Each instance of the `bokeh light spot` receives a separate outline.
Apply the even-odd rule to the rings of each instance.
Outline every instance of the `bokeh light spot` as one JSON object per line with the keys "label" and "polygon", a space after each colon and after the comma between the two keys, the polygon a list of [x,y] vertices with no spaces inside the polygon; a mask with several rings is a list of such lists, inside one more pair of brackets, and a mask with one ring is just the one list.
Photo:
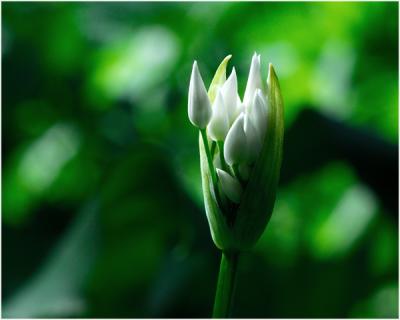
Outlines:
{"label": "bokeh light spot", "polygon": [[75,129],[69,125],[60,123],[53,126],[27,149],[25,154],[22,158],[18,169],[19,177],[22,182],[27,189],[34,193],[40,193],[50,186],[58,175],[65,164],[77,153],[80,142],[79,136]]}

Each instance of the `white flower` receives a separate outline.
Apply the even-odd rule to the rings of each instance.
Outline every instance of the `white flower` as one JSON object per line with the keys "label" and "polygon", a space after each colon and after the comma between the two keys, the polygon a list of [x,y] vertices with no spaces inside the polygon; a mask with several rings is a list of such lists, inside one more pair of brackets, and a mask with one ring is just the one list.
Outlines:
{"label": "white flower", "polygon": [[217,168],[216,170],[221,186],[222,190],[227,197],[232,201],[236,203],[240,203],[240,199],[242,194],[242,188],[239,182],[233,177],[228,173],[222,170]]}
{"label": "white flower", "polygon": [[255,92],[254,96],[253,101],[250,107],[250,116],[255,126],[261,141],[264,139],[267,123],[267,102],[263,95],[261,90],[257,89]]}
{"label": "white flower", "polygon": [[236,111],[234,115],[234,119],[236,119],[240,114],[245,112],[245,107],[244,103],[241,102],[239,95],[237,95],[237,106]]}
{"label": "white flower", "polygon": [[249,112],[246,112],[244,118],[244,128],[246,139],[246,143],[247,147],[246,152],[246,162],[250,164],[254,162],[257,158],[262,146],[262,142],[260,138],[257,130],[250,116]]}
{"label": "white flower", "polygon": [[[235,173],[241,182],[247,181],[263,146],[267,126],[269,97],[266,96],[264,88],[268,88],[271,79],[269,74],[267,84],[262,84],[260,56],[256,52],[252,58],[249,74],[243,101],[238,94],[238,82],[235,67],[226,80],[225,72],[219,74],[218,82],[212,84],[214,90],[211,96],[214,100],[212,107],[198,69],[197,63],[194,61],[189,91],[189,117],[192,123],[201,129],[207,128],[207,132],[202,131],[202,138],[208,153],[208,162],[214,164],[214,169],[210,170],[214,175],[213,179],[215,184],[215,168],[222,168],[226,171]],[[212,151],[208,143],[209,139],[218,142],[216,151]]]}
{"label": "white flower", "polygon": [[212,115],[212,111],[211,106],[204,83],[200,74],[196,60],[193,65],[189,88],[188,109],[188,115],[190,120],[192,124],[201,129],[205,129],[210,120]]}
{"label": "white flower", "polygon": [[243,101],[246,107],[248,107],[252,101],[255,92],[257,88],[262,89],[261,68],[260,56],[255,53],[252,58],[251,66],[250,69],[247,83]]}
{"label": "white flower", "polygon": [[229,120],[229,125],[232,125],[237,116],[237,108],[240,103],[240,99],[237,92],[238,92],[237,78],[235,68],[233,68],[230,75],[223,85],[221,90],[222,94],[225,104]]}
{"label": "white flower", "polygon": [[242,112],[235,121],[229,131],[226,137],[224,148],[224,155],[226,162],[230,165],[240,164],[241,162],[245,162],[247,159],[247,141],[244,129],[244,115]]}
{"label": "white flower", "polygon": [[229,122],[228,115],[224,101],[220,90],[217,95],[212,108],[212,117],[210,122],[208,126],[208,133],[212,140],[217,141],[223,141],[228,133],[229,127]]}
{"label": "white flower", "polygon": [[260,56],[255,53],[252,60],[244,96],[239,96],[236,72],[234,68],[228,78],[226,73],[227,65],[231,55],[224,58],[216,70],[208,91],[208,98],[196,63],[194,63],[189,92],[189,120],[199,128],[199,146],[202,187],[206,214],[214,243],[223,251],[241,251],[252,247],[260,237],[272,213],[276,196],[282,159],[284,127],[283,101],[277,76],[270,63],[267,83],[263,82],[261,75]]}

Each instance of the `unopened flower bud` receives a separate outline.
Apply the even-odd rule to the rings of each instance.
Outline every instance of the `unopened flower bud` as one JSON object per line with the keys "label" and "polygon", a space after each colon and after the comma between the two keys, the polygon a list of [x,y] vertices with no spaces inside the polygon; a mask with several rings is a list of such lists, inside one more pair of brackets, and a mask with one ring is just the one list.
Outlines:
{"label": "unopened flower bud", "polygon": [[[199,138],[200,161],[204,202],[212,237],[216,246],[222,250],[246,250],[254,245],[261,235],[272,213],[278,184],[281,164],[284,129],[283,103],[277,75],[270,63],[267,84],[262,84],[260,70],[260,56],[254,54],[252,61],[243,103],[238,95],[236,74],[234,70],[226,81],[226,71],[227,63],[231,56],[226,57],[217,69],[209,89],[209,98],[213,105],[213,116],[207,131],[201,130]],[[190,93],[196,81],[197,74],[197,87],[202,88],[202,81],[197,69],[195,64],[192,76]],[[213,148],[209,146],[209,138],[217,140]],[[189,106],[194,104],[193,97],[189,94]],[[201,94],[201,98],[205,90],[200,90]],[[219,139],[225,136],[224,142]],[[197,98],[196,102],[204,100]],[[225,118],[220,113],[225,113]]]}
{"label": "unopened flower bud", "polygon": [[216,169],[219,180],[220,181],[222,190],[227,197],[232,201],[236,203],[240,202],[241,195],[243,190],[239,182],[233,177],[228,173],[222,170],[218,169]]}
{"label": "unopened flower bud", "polygon": [[243,103],[241,101],[239,95],[237,97],[237,102],[236,106],[237,104],[236,110],[234,114],[233,121],[231,124],[233,123],[240,114],[245,112],[245,107]]}
{"label": "unopened flower bud", "polygon": [[201,129],[205,129],[210,120],[212,115],[212,111],[210,101],[203,81],[198,68],[196,60],[193,65],[189,88],[188,105],[188,115],[190,120],[193,125]]}
{"label": "unopened flower bud", "polygon": [[264,140],[267,122],[267,104],[266,100],[263,95],[262,91],[258,88],[255,92],[253,102],[251,106],[250,116],[255,126],[261,140],[262,141]]}
{"label": "unopened flower bud", "polygon": [[251,104],[254,94],[255,90],[258,88],[262,89],[261,68],[260,56],[255,53],[252,58],[252,60],[247,83],[243,101],[246,107],[247,107]]}
{"label": "unopened flower bud", "polygon": [[233,124],[228,133],[226,137],[224,148],[224,156],[226,161],[229,165],[233,165],[238,164],[247,160],[246,153],[247,147],[247,142],[245,133],[244,128],[244,115],[242,112],[238,117]]}
{"label": "unopened flower bud", "polygon": [[[238,101],[238,93],[237,78],[235,68],[233,68],[231,73],[230,75],[223,85],[221,90],[222,94],[225,104],[229,119],[229,125],[231,125],[234,121],[237,116],[236,111],[237,113]],[[239,100],[240,102],[240,97]]]}
{"label": "unopened flower bud", "polygon": [[225,138],[229,130],[229,122],[225,104],[222,96],[221,91],[219,91],[213,105],[212,110],[212,117],[210,122],[208,126],[208,133],[212,140],[217,141],[223,141]]}
{"label": "unopened flower bud", "polygon": [[256,160],[259,153],[261,149],[262,143],[256,128],[248,112],[246,112],[244,118],[244,128],[246,139],[246,143],[247,147],[246,152],[246,162],[250,164],[251,163],[252,163]]}

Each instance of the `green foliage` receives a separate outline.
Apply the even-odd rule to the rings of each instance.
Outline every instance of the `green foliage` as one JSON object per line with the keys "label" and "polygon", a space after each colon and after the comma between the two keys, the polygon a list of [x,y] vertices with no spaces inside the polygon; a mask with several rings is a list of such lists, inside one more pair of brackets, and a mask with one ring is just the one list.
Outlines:
{"label": "green foliage", "polygon": [[[209,83],[218,64],[227,54],[232,54],[238,74],[247,74],[253,51],[263,55],[263,71],[271,61],[278,74],[285,102],[285,133],[294,128],[304,111],[310,108],[354,128],[363,128],[392,147],[398,140],[398,3],[304,3],[9,3],[2,4],[2,308],[6,316],[95,317],[207,317],[212,308],[218,265],[217,252],[210,238],[203,205],[196,130],[187,122],[187,89],[193,60],[198,60],[205,83]],[[309,155],[303,153],[313,141],[302,141],[301,134],[295,146],[288,139],[284,151],[296,155],[291,164],[302,164],[323,158],[327,161],[305,170],[285,167],[285,154],[274,214],[256,247],[240,260],[238,291],[247,293],[237,297],[234,317],[397,317],[398,261],[398,229],[394,209],[386,206],[387,198],[396,187],[388,184],[373,189],[354,162],[325,150],[337,150],[334,144],[313,149]],[[96,222],[80,233],[79,222],[85,221],[86,210],[93,199],[97,200]],[[380,150],[373,158],[361,159],[367,165],[386,156]],[[319,128],[315,133],[315,141],[325,132]],[[239,92],[243,94],[245,81],[240,81]]]}

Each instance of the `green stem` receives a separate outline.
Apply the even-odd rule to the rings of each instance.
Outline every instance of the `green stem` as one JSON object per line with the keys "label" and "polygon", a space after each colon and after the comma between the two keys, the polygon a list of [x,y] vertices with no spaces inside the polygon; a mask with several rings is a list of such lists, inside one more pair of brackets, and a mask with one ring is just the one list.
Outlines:
{"label": "green stem", "polygon": [[229,173],[229,170],[226,162],[224,158],[224,142],[222,141],[217,141],[217,143],[219,151],[220,160],[223,170]]}
{"label": "green stem", "polygon": [[242,186],[244,185],[244,181],[239,171],[239,166],[236,164],[232,166],[233,171],[237,179],[238,179]]}
{"label": "green stem", "polygon": [[217,182],[217,178],[215,169],[213,163],[213,159],[209,146],[206,131],[206,129],[200,129],[200,131],[205,149],[209,170],[211,177],[215,196],[217,203],[217,204],[221,205],[222,204]]}
{"label": "green stem", "polygon": [[212,141],[211,147],[211,151],[210,152],[212,157],[213,157],[215,152],[216,146],[216,142],[214,141]]}
{"label": "green stem", "polygon": [[202,137],[208,163],[209,169],[214,187],[217,191],[217,180],[216,173],[214,167],[212,158],[209,146],[206,131],[206,129],[200,129],[200,132]]}
{"label": "green stem", "polygon": [[232,310],[235,291],[236,284],[237,270],[239,256],[239,252],[222,252],[220,268],[215,299],[214,306],[213,314],[213,318],[227,318],[232,316]]}

